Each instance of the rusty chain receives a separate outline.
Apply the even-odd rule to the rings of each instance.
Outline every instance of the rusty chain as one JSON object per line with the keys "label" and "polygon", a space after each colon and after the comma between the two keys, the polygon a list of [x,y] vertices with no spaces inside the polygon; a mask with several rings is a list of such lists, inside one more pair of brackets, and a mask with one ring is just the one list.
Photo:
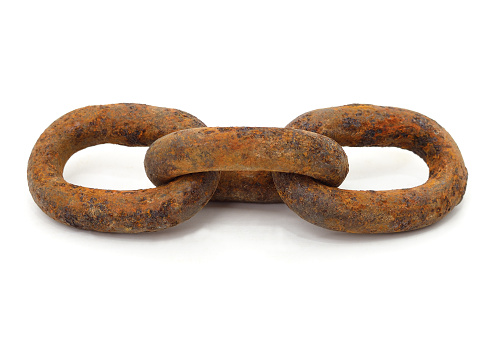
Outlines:
{"label": "rusty chain", "polygon": [[[317,110],[302,115],[283,128],[222,127],[210,128],[192,115],[178,110],[137,104],[115,104],[81,108],[64,115],[47,128],[35,144],[28,163],[28,184],[34,200],[45,213],[57,221],[77,228],[106,232],[135,233],[165,229],[189,219],[211,200],[267,203],[284,202],[303,219],[324,228],[355,233],[390,233],[418,229],[435,223],[452,210],[461,200],[466,189],[467,173],[460,151],[451,136],[437,123],[424,115],[404,109],[357,104]],[[128,146],[149,146],[144,162],[147,175],[157,187],[133,191],[94,189],[67,183],[63,177],[64,166],[72,155],[82,149],[104,143],[110,143]],[[341,146],[392,146],[412,151],[423,159],[429,167],[429,178],[426,183],[412,188],[381,191],[359,191],[338,189],[348,172],[347,156]]]}

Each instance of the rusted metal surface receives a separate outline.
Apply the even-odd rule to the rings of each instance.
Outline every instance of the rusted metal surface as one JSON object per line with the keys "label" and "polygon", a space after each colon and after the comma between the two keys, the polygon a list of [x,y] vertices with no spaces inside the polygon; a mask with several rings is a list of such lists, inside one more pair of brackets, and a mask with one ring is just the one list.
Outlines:
{"label": "rusted metal surface", "polygon": [[345,106],[317,110],[304,114],[292,121],[287,127],[306,130],[321,134],[334,139],[342,146],[379,146],[384,147],[391,146],[410,150],[422,158],[429,167],[429,180],[424,184],[413,188],[384,191],[361,191],[345,190],[327,186],[309,177],[290,173],[273,173],[274,181],[280,195],[284,202],[301,217],[312,223],[328,229],[357,233],[388,233],[412,230],[430,225],[441,219],[460,202],[465,192],[467,180],[467,171],[461,154],[455,142],[445,129],[429,118],[416,112],[398,108],[367,105],[349,105]]}
{"label": "rusted metal surface", "polygon": [[28,165],[28,180],[30,191],[35,201],[44,212],[54,219],[68,225],[83,229],[108,232],[135,233],[145,231],[153,231],[173,226],[190,218],[207,203],[213,194],[219,181],[220,174],[215,172],[200,173],[181,177],[165,185],[152,189],[128,191],[93,189],[70,184],[63,179],[63,169],[70,156],[81,149],[98,144],[109,143],[131,146],[149,146],[157,139],[169,133],[185,129],[205,126],[200,120],[186,113],[178,110],[135,104],[116,104],[101,106],[90,106],[73,111],[63,116],[56,121],[43,133],[34,147]]}
{"label": "rusted metal surface", "polygon": [[285,128],[220,127],[216,128],[200,128],[178,131],[163,137],[153,143],[146,154],[145,163],[146,172],[151,181],[158,186],[166,183],[175,178],[191,173],[214,171],[257,171],[290,172],[312,177],[331,186],[338,186],[346,176],[348,171],[347,157],[341,146],[330,138],[307,131]]}
{"label": "rusted metal surface", "polygon": [[[284,202],[300,216],[312,223],[326,228],[354,233],[389,233],[418,229],[432,224],[444,217],[460,202],[466,189],[467,173],[460,151],[451,136],[436,122],[416,112],[397,108],[368,105],[351,105],[312,111],[297,118],[285,128],[208,128],[197,118],[178,110],[135,104],[116,104],[81,108],[69,113],[57,120],[43,133],[34,147],[28,165],[28,184],[35,202],[49,216],[67,225],[96,231],[133,233],[158,230],[173,226],[190,218],[212,198],[219,201],[263,202]],[[95,189],[77,186],[66,182],[63,177],[64,165],[74,153],[87,147],[105,143],[111,143],[129,146],[151,146],[144,161],[148,176],[158,188],[128,191]],[[347,157],[341,146],[393,146],[413,151],[426,161],[430,171],[428,182],[418,187],[385,191],[355,191],[336,188],[344,179],[348,171]]]}
{"label": "rusted metal surface", "polygon": [[213,196],[212,201],[237,202],[262,203],[283,203],[277,191],[273,182],[272,173],[268,171],[222,171],[219,184]]}

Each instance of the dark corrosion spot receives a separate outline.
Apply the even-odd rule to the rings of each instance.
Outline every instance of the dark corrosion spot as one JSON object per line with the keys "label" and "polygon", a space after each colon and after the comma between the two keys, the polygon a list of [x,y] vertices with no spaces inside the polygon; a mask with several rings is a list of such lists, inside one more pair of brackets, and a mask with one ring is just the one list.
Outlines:
{"label": "dark corrosion spot", "polygon": [[358,120],[354,118],[350,117],[347,117],[342,120],[342,126],[344,129],[355,128],[361,126],[361,122]]}
{"label": "dark corrosion spot", "polygon": [[427,135],[423,135],[425,136],[420,136],[415,138],[415,144],[419,146],[423,147],[427,145],[431,142],[432,142],[432,138]]}
{"label": "dark corrosion spot", "polygon": [[76,138],[80,138],[82,136],[83,132],[84,131],[82,127],[78,127],[74,129],[74,132],[76,136]]}
{"label": "dark corrosion spot", "polygon": [[[441,147],[434,144],[437,140],[436,138],[428,136],[429,135],[425,135],[421,136],[418,136],[414,137],[414,141],[412,151],[421,157],[424,158],[429,154],[431,154],[431,148],[436,152],[440,151]],[[431,144],[431,147],[430,147],[427,145]]]}
{"label": "dark corrosion spot", "polygon": [[408,226],[410,225],[410,220],[409,220],[406,218],[399,217],[394,220],[393,230],[400,231],[408,230]]}
{"label": "dark corrosion spot", "polygon": [[383,132],[382,129],[370,129],[366,131],[365,132],[362,137],[359,144],[361,146],[371,146],[377,143],[378,142],[377,138],[377,134],[381,134]]}
{"label": "dark corrosion spot", "polygon": [[393,133],[392,138],[395,139],[393,140],[406,138],[410,135],[407,132],[399,131]]}
{"label": "dark corrosion spot", "polygon": [[144,129],[142,130],[129,131],[126,129],[120,129],[119,134],[120,135],[126,138],[127,141],[130,146],[137,146],[141,145],[144,146],[148,144],[143,140],[140,140],[145,131]]}
{"label": "dark corrosion spot", "polygon": [[412,121],[420,126],[423,130],[428,131],[431,129],[430,125],[427,120],[423,116],[418,114],[417,116],[413,117],[413,119]]}
{"label": "dark corrosion spot", "polygon": [[99,211],[103,212],[107,212],[108,210],[107,206],[108,202],[105,202],[101,203],[95,204],[95,208],[99,209]]}
{"label": "dark corrosion spot", "polygon": [[80,224],[78,223],[78,219],[76,215],[72,213],[71,209],[65,208],[61,211],[61,218],[65,223],[74,227],[80,227]]}

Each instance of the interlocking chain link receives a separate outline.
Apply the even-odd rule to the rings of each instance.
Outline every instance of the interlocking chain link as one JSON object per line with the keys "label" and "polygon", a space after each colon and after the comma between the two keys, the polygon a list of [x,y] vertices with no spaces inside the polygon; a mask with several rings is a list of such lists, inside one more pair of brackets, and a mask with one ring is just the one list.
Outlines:
{"label": "interlocking chain link", "polygon": [[253,171],[290,172],[308,176],[321,181],[331,186],[337,186],[342,183],[348,172],[347,156],[340,145],[330,138],[308,131],[284,128],[267,128],[233,127],[221,128],[200,128],[178,131],[163,137],[153,143],[146,155],[145,162],[145,168],[151,182],[158,186],[165,184],[174,178],[191,173],[215,171]]}
{"label": "interlocking chain link", "polygon": [[65,164],[74,153],[90,146],[107,143],[119,144],[126,146],[149,146],[155,141],[166,134],[185,129],[206,126],[194,116],[178,110],[134,104],[117,104],[102,106],[91,106],[73,111],[61,117],[46,129],[35,145],[28,163],[28,180],[31,193],[35,201],[44,212],[54,219],[65,224],[83,229],[107,232],[134,233],[158,230],[173,226],[190,218],[204,206],[212,196],[219,182],[220,172],[209,172],[183,176],[165,185],[156,188],[131,191],[93,189],[70,184],[63,179],[63,171]]}
{"label": "interlocking chain link", "polygon": [[281,198],[290,208],[307,221],[325,228],[356,233],[386,233],[413,230],[430,225],[441,219],[460,202],[465,192],[467,180],[467,173],[461,153],[451,136],[437,123],[424,115],[404,109],[369,105],[349,105],[347,106],[323,109],[306,113],[295,119],[287,127],[307,130],[333,138],[341,145],[354,147],[371,146],[385,147],[392,146],[412,151],[423,159],[429,167],[429,179],[422,185],[413,188],[382,191],[362,191],[344,190],[328,186],[300,175],[279,173],[273,175],[276,186]]}
{"label": "interlocking chain link", "polygon": [[[297,118],[285,128],[252,128],[248,127],[208,128],[194,116],[178,110],[135,104],[116,104],[81,108],[64,115],[47,128],[34,147],[28,165],[28,182],[31,193],[38,206],[53,219],[78,228],[107,232],[135,233],[164,229],[189,219],[210,200],[268,203],[283,201],[301,217],[312,223],[328,229],[357,233],[387,233],[418,229],[440,220],[461,201],[467,182],[467,172],[459,149],[446,130],[429,118],[414,112],[397,108],[368,105],[351,105],[312,111]],[[128,146],[150,146],[145,159],[146,172],[156,188],[131,191],[93,189],[70,184],[63,179],[63,169],[70,156],[82,149],[102,143],[113,143]],[[394,146],[412,151],[425,160],[431,172],[427,183],[414,188],[383,191],[352,191],[337,188],[348,173],[347,157],[341,146]]]}

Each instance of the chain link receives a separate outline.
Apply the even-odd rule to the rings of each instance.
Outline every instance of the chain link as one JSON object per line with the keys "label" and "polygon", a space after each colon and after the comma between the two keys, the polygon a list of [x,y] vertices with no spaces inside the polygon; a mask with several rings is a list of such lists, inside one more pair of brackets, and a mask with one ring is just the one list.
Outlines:
{"label": "chain link", "polygon": [[429,167],[429,178],[426,183],[412,188],[381,191],[358,191],[337,189],[300,175],[279,173],[273,173],[275,185],[283,201],[302,218],[312,223],[328,229],[357,233],[387,233],[413,230],[430,225],[441,219],[460,202],[465,192],[467,180],[467,173],[461,153],[451,136],[437,123],[424,115],[404,109],[369,105],[350,105],[308,112],[295,119],[286,127],[306,130],[330,137],[343,146],[360,147],[364,146],[387,147],[392,146],[412,151],[423,159]]}

